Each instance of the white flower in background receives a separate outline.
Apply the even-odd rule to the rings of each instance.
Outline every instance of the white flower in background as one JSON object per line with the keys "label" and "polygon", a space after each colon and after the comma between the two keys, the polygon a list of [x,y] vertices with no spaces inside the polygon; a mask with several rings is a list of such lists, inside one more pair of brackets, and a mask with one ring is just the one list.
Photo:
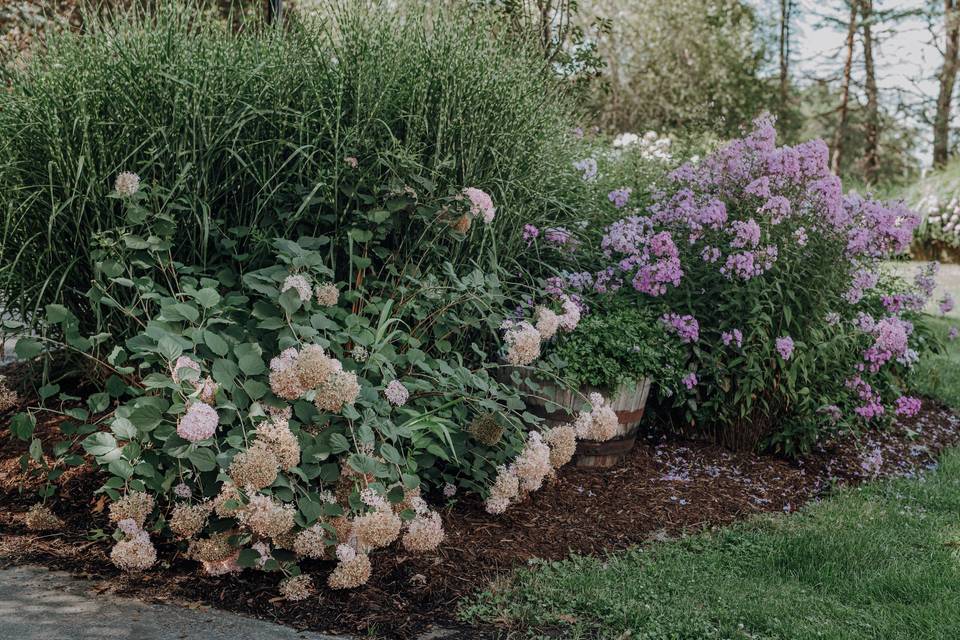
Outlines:
{"label": "white flower in background", "polygon": [[130,197],[136,194],[140,188],[140,178],[137,174],[130,172],[123,172],[118,174],[115,180],[114,189],[117,194],[122,197]]}
{"label": "white flower in background", "polygon": [[625,132],[617,135],[612,142],[612,146],[615,148],[623,148],[637,144],[640,140],[640,136],[634,133]]}

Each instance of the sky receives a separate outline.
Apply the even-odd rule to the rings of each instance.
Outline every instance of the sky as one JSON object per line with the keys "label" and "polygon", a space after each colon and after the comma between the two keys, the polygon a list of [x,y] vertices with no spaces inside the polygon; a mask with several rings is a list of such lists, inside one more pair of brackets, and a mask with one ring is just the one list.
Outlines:
{"label": "sky", "polygon": [[[881,89],[898,89],[916,90],[916,79],[925,79],[920,85],[930,95],[935,95],[936,83],[933,79],[941,63],[941,54],[932,44],[932,36],[925,18],[913,16],[889,25],[881,25],[880,40],[875,53],[880,73],[877,81]],[[823,72],[835,72],[842,64],[842,51],[846,34],[840,26],[824,25],[823,15],[846,20],[847,14],[842,2],[800,0],[800,17],[795,27],[797,36],[794,47],[795,61],[800,71]],[[922,8],[926,3],[922,0],[875,0],[875,8],[908,11]]]}
{"label": "sky", "polygon": [[[935,77],[942,62],[942,54],[934,44],[934,36],[926,18],[919,16],[910,16],[889,24],[880,25],[874,56],[876,61],[878,85],[882,101],[888,105],[896,105],[899,99],[917,106],[925,99],[934,100],[938,90],[938,84]],[[847,22],[849,13],[841,0],[798,0],[799,16],[794,25],[795,36],[792,57],[796,77],[838,77],[842,69],[846,34],[843,24],[828,24],[824,16]],[[928,3],[923,0],[874,0],[875,10],[918,11]],[[777,10],[779,3],[774,0],[757,0],[757,4],[768,11]],[[862,51],[858,42],[855,57],[855,73],[862,74]],[[930,127],[916,118],[907,115],[926,133]],[[923,156],[929,155],[924,148]]]}

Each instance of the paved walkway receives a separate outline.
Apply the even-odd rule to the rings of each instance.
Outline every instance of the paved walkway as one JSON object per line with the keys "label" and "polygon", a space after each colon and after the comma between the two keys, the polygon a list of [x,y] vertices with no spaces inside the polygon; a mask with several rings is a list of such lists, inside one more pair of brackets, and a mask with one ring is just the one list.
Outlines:
{"label": "paved walkway", "polygon": [[345,636],[334,636],[298,631],[282,626],[218,610],[186,608],[171,604],[152,604],[137,600],[90,592],[95,583],[71,578],[68,574],[33,566],[24,566],[0,570],[0,639],[21,640],[343,640],[350,640]]}

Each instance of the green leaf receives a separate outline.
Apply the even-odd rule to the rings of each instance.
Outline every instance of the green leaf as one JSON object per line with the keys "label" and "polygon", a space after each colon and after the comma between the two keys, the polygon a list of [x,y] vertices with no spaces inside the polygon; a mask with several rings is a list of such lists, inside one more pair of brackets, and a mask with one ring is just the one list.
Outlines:
{"label": "green leaf", "polygon": [[193,297],[201,306],[207,309],[215,307],[221,301],[221,296],[214,289],[208,288],[203,288],[196,292]]}
{"label": "green leaf", "polygon": [[260,553],[256,550],[247,548],[241,550],[237,559],[238,565],[242,567],[251,568],[257,565],[261,558]]}
{"label": "green leaf", "polygon": [[228,391],[232,391],[235,387],[236,378],[239,374],[239,369],[236,364],[231,360],[223,359],[219,359],[214,362],[211,370],[212,376],[216,382],[222,386]]}
{"label": "green leaf", "polygon": [[209,330],[204,330],[203,335],[204,342],[211,351],[215,354],[222,357],[228,353],[229,347],[226,341],[219,335]]}
{"label": "green leaf", "polygon": [[115,475],[128,480],[132,477],[134,471],[133,467],[128,461],[121,458],[117,458],[109,462],[108,466],[108,470]]}
{"label": "green leaf", "polygon": [[37,341],[23,338],[19,338],[16,342],[14,350],[18,358],[26,360],[31,359],[39,355],[43,350],[42,344]]}
{"label": "green leaf", "polygon": [[38,439],[34,438],[31,442],[29,449],[29,453],[31,458],[40,463],[43,459],[42,442]]}
{"label": "green leaf", "polygon": [[330,436],[331,451],[336,454],[350,450],[350,443],[344,435],[337,433],[335,433]]}
{"label": "green leaf", "polygon": [[114,454],[119,458],[120,449],[118,448],[116,440],[112,434],[107,432],[97,432],[87,437],[82,443],[84,450],[91,455],[98,457],[110,456]]}
{"label": "green leaf", "polygon": [[187,303],[178,303],[172,307],[182,316],[190,322],[196,322],[199,318],[199,311],[194,306]]}
{"label": "green leaf", "polygon": [[95,413],[99,413],[107,409],[110,403],[110,396],[106,393],[95,393],[88,397],[87,404],[91,412]]}
{"label": "green leaf", "polygon": [[131,440],[137,437],[138,433],[137,429],[131,421],[126,418],[120,417],[116,417],[111,424],[111,431],[118,437],[125,440]]}
{"label": "green leaf", "polygon": [[197,469],[202,472],[212,471],[217,467],[215,455],[212,449],[206,448],[196,448],[188,452],[187,459],[194,464]]}
{"label": "green leaf", "polygon": [[56,384],[48,384],[41,387],[38,391],[40,397],[44,400],[57,394],[60,390],[60,386]]}
{"label": "green leaf", "polygon": [[47,319],[49,323],[57,324],[73,318],[72,314],[65,306],[58,304],[49,304],[45,307]]}
{"label": "green leaf", "polygon": [[384,443],[380,446],[380,455],[388,462],[399,465],[402,464],[403,460],[398,450],[390,444]]}
{"label": "green leaf", "polygon": [[299,510],[303,518],[305,526],[309,526],[315,522],[322,514],[322,504],[316,501],[308,499],[301,499],[298,504]]}
{"label": "green leaf", "polygon": [[157,426],[160,422],[162,418],[161,412],[159,408],[152,404],[143,403],[132,410],[129,416],[129,420],[136,429],[144,432],[149,431]]}
{"label": "green leaf", "polygon": [[240,370],[245,374],[249,376],[257,375],[263,373],[266,368],[262,358],[258,355],[254,353],[247,353],[239,358],[238,363]]}

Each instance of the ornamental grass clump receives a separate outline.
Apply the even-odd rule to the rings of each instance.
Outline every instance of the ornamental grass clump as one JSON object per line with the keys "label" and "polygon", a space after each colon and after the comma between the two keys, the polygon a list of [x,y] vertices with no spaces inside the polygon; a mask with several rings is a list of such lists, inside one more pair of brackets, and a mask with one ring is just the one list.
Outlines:
{"label": "ornamental grass clump", "polygon": [[[414,257],[427,272],[449,260],[462,267],[482,260],[490,243],[468,242],[455,251],[430,243],[432,234],[454,231],[462,236],[495,233],[498,254],[525,270],[539,270],[539,260],[521,251],[523,222],[563,225],[578,216],[577,186],[571,187],[573,142],[567,134],[575,103],[559,78],[543,62],[541,50],[503,30],[492,12],[463,3],[382,2],[363,0],[317,2],[313,19],[288,10],[283,28],[270,28],[250,16],[237,29],[189,1],[179,0],[88,12],[82,33],[53,34],[22,68],[13,68],[0,98],[0,206],[7,230],[0,240],[0,278],[4,308],[32,323],[47,303],[66,304],[90,334],[103,330],[128,338],[139,326],[117,306],[92,315],[85,295],[92,277],[103,267],[92,253],[91,237],[122,229],[127,223],[121,202],[142,203],[146,185],[166,185],[181,207],[170,252],[179,263],[209,270],[253,270],[269,266],[272,256],[267,238],[329,235],[333,273],[310,283],[295,272],[281,286],[326,307],[336,305],[338,292],[331,282],[348,282],[350,242],[369,260],[375,248],[356,224],[359,211],[387,232],[379,245]],[[439,194],[452,197],[451,207],[422,222],[412,216],[391,216],[402,202],[423,204]],[[376,188],[396,196],[382,208],[367,206]]]}

